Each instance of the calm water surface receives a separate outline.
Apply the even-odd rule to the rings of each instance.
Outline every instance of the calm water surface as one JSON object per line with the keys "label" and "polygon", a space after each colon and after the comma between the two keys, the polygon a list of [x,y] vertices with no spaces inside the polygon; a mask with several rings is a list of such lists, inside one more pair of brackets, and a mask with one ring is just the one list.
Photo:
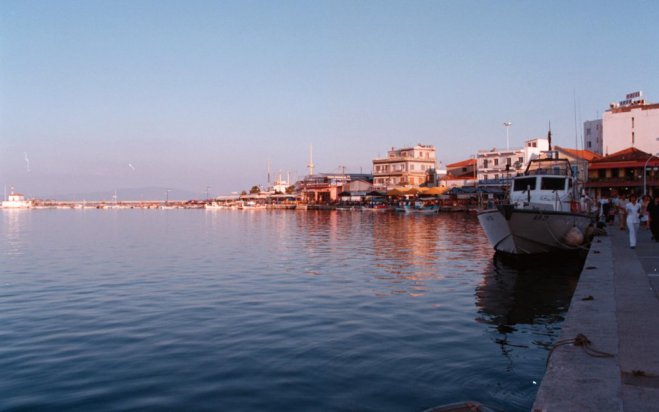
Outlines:
{"label": "calm water surface", "polygon": [[0,215],[0,410],[83,410],[418,411],[440,404],[471,399],[505,411],[529,410],[543,374],[548,347],[556,338],[580,271],[577,264],[533,270],[510,267],[494,258],[475,217],[459,214],[420,216],[350,212],[155,210],[4,210]]}

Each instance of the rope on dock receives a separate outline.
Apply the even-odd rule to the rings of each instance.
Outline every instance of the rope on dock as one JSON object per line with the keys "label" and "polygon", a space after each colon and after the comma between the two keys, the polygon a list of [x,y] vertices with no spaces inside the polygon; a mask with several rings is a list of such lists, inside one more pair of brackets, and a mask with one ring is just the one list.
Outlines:
{"label": "rope on dock", "polygon": [[610,353],[601,351],[596,349],[592,347],[592,342],[583,334],[579,333],[575,338],[569,339],[565,339],[557,341],[553,346],[549,353],[547,358],[546,365],[547,366],[552,355],[555,349],[561,346],[570,344],[581,347],[587,355],[592,356],[590,357],[605,358],[614,357],[614,355]]}

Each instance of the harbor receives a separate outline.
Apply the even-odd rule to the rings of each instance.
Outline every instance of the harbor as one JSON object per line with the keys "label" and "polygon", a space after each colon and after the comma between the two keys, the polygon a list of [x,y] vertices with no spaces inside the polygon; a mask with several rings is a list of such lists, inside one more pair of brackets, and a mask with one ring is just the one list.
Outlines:
{"label": "harbor", "polygon": [[0,2],[0,185],[0,411],[433,412],[659,412],[659,82],[656,44],[659,2],[400,1],[142,1],[7,0]]}

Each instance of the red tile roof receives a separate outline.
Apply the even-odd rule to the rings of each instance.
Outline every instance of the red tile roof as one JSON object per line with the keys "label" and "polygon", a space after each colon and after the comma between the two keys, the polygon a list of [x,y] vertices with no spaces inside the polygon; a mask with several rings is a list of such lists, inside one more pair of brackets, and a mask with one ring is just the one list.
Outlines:
{"label": "red tile roof", "polygon": [[[630,147],[601,158],[590,161],[589,169],[603,169],[609,167],[614,167],[618,168],[625,167],[642,167],[645,163],[653,155],[632,147]],[[651,165],[659,164],[659,159],[655,158],[648,163]]]}
{"label": "red tile roof", "polygon": [[590,161],[601,158],[602,156],[598,154],[588,150],[580,150],[555,146],[555,150],[561,151],[566,153],[573,157],[585,160]]}
{"label": "red tile roof", "polygon": [[450,168],[454,168],[471,166],[475,166],[476,164],[476,159],[468,159],[466,160],[460,161],[455,163],[449,164],[445,167]]}

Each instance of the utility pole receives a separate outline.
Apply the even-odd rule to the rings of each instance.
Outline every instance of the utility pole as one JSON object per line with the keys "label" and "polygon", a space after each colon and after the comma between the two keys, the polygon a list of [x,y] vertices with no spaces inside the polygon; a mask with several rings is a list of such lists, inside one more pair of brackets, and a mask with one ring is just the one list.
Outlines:
{"label": "utility pole", "polygon": [[509,150],[509,129],[512,124],[512,122],[508,121],[506,122],[503,123],[503,124],[506,128],[506,132],[507,144],[506,149]]}

